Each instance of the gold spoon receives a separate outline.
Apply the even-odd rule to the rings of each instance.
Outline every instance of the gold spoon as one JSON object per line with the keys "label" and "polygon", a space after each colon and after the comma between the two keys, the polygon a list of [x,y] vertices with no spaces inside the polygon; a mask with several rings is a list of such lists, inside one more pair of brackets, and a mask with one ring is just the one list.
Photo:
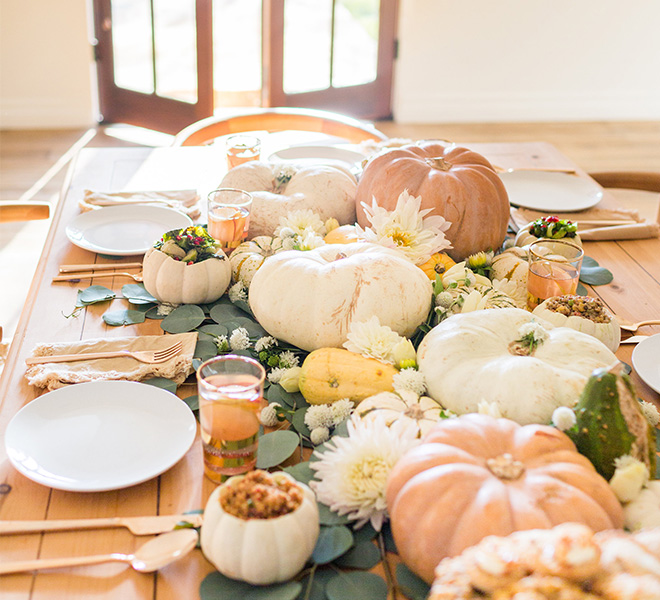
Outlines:
{"label": "gold spoon", "polygon": [[137,571],[146,573],[156,571],[181,558],[187,554],[197,545],[198,535],[196,529],[179,529],[156,537],[145,543],[132,554],[125,554],[115,553],[100,555],[29,560],[0,563],[0,574],[16,573],[35,570],[87,565],[109,562],[123,562],[128,563]]}
{"label": "gold spoon", "polygon": [[641,327],[645,326],[650,325],[660,324],[660,319],[653,319],[651,320],[646,320],[631,324],[621,323],[620,326],[621,329],[629,332],[634,333]]}

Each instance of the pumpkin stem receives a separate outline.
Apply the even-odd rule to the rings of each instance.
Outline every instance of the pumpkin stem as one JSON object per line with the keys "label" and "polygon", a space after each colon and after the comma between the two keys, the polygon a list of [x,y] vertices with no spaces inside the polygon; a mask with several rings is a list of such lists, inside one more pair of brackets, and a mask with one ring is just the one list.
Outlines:
{"label": "pumpkin stem", "polygon": [[424,418],[424,412],[419,404],[414,404],[414,405],[407,407],[405,411],[403,412],[404,416],[411,418],[411,419],[420,420]]}
{"label": "pumpkin stem", "polygon": [[425,158],[425,163],[431,167],[438,170],[445,171],[449,171],[453,165],[448,161],[442,157],[433,157],[429,158]]}
{"label": "pumpkin stem", "polygon": [[487,459],[486,463],[488,468],[494,475],[500,479],[509,480],[514,480],[519,478],[523,475],[525,468],[522,462],[514,459],[510,453],[505,453],[494,458]]}

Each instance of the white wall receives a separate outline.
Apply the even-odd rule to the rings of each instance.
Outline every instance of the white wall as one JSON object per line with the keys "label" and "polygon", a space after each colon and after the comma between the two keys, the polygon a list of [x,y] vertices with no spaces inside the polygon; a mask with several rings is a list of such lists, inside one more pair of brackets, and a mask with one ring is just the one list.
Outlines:
{"label": "white wall", "polygon": [[[399,55],[395,71],[394,114],[398,122],[448,122],[589,120],[660,120],[660,1],[649,0],[400,0]],[[88,38],[86,0],[0,0],[0,128],[84,127],[93,123],[93,62]]]}
{"label": "white wall", "polygon": [[92,51],[88,40],[86,0],[0,0],[0,128],[14,129],[87,127],[94,123],[92,103]]}
{"label": "white wall", "polygon": [[400,0],[399,57],[395,72],[394,111],[396,120],[403,123],[428,122],[578,120],[660,120],[660,1],[651,0]]}

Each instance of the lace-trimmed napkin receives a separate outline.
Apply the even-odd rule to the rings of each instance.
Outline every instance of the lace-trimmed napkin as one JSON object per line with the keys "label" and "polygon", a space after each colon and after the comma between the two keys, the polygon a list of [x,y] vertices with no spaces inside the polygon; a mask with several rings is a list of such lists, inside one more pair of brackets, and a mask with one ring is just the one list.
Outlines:
{"label": "lace-trimmed napkin", "polygon": [[83,212],[107,206],[138,204],[153,204],[173,208],[187,215],[192,219],[197,219],[201,214],[199,203],[200,197],[196,190],[156,191],[128,192],[118,192],[108,193],[85,190],[83,198],[79,202],[79,206]]}
{"label": "lace-trimmed napkin", "polygon": [[129,357],[125,357],[60,363],[46,363],[27,366],[26,377],[31,385],[52,390],[71,384],[101,380],[122,380],[139,381],[156,377],[171,379],[180,385],[192,371],[192,359],[197,339],[197,333],[181,333],[183,334],[85,340],[81,342],[40,344],[33,349],[32,356],[45,356],[123,350],[163,350],[178,341],[182,342],[182,351],[168,361],[157,364],[148,364]]}

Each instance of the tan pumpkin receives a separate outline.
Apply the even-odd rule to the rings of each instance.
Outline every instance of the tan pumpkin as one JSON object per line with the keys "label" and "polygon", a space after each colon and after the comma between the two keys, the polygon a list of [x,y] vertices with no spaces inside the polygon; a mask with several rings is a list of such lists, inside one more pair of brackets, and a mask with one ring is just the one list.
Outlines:
{"label": "tan pumpkin", "polygon": [[426,262],[419,266],[426,274],[430,279],[434,281],[437,275],[441,276],[452,267],[457,264],[449,255],[444,252],[436,252]]}
{"label": "tan pumpkin", "polygon": [[321,348],[310,353],[303,362],[298,381],[300,391],[309,404],[327,404],[346,398],[357,403],[379,392],[393,390],[393,378],[397,371],[392,365],[340,348]]}
{"label": "tan pumpkin", "polygon": [[354,224],[345,224],[333,229],[325,235],[324,240],[327,244],[346,244],[360,241]]}
{"label": "tan pumpkin", "polygon": [[213,302],[219,298],[226,291],[231,279],[231,267],[228,259],[222,250],[217,251],[216,256],[193,264],[188,264],[180,260],[176,260],[170,256],[152,247],[146,253],[143,262],[143,281],[146,290],[159,301],[171,304],[197,304]]}
{"label": "tan pumpkin", "polygon": [[357,221],[363,227],[369,226],[362,203],[371,206],[374,197],[378,205],[388,210],[393,210],[401,193],[406,190],[413,195],[422,197],[421,209],[433,209],[429,216],[441,215],[452,224],[445,235],[454,247],[446,252],[456,261],[480,251],[499,249],[505,238],[510,210],[507,192],[502,182],[487,159],[469,149],[433,140],[428,140],[386,151],[377,155],[368,162],[358,184],[356,199]]}
{"label": "tan pumpkin", "polygon": [[383,417],[388,428],[393,422],[402,421],[416,429],[419,437],[426,435],[437,423],[445,413],[444,409],[434,400],[426,396],[420,396],[416,393],[409,390],[382,392],[367,398],[361,402],[352,415],[353,420],[368,420]]}
{"label": "tan pumpkin", "polygon": [[259,236],[242,243],[232,251],[230,258],[230,263],[232,267],[232,276],[235,281],[240,281],[249,287],[252,279],[257,270],[261,267],[265,259],[274,254],[283,250],[283,243],[281,238],[268,236]]}
{"label": "tan pumpkin", "polygon": [[623,509],[607,483],[586,458],[577,452],[573,443],[565,434],[550,426],[538,425],[521,426],[507,419],[497,419],[485,415],[473,414],[442,421],[424,438],[422,444],[402,457],[392,470],[387,483],[387,503],[395,542],[403,562],[428,583],[432,583],[436,565],[445,557],[457,555],[489,535],[505,536],[517,530],[547,529],[564,522],[583,523],[595,531],[623,527]]}

